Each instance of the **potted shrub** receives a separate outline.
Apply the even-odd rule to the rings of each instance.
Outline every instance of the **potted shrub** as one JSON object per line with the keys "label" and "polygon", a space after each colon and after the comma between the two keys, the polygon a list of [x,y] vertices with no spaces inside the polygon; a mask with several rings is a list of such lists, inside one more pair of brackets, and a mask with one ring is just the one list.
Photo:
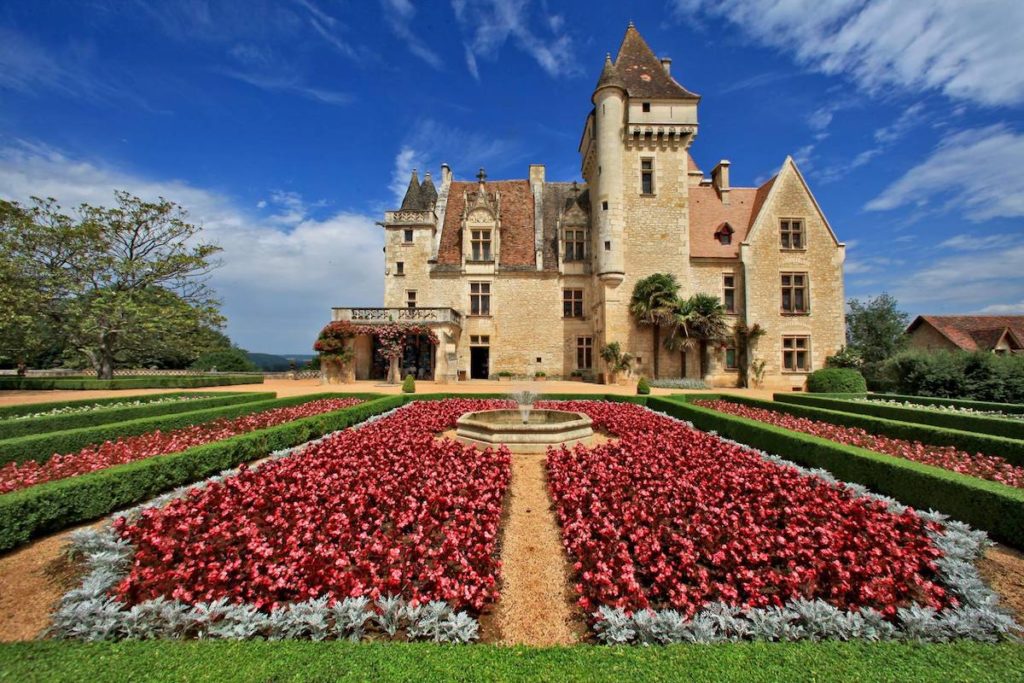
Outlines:
{"label": "potted shrub", "polygon": [[572,370],[569,377],[573,380],[582,381],[583,379],[583,375],[582,371],[578,370]]}
{"label": "potted shrub", "polygon": [[610,384],[618,383],[623,385],[627,383],[633,362],[633,358],[631,354],[622,352],[620,343],[616,341],[605,345],[601,350],[600,355],[607,365],[608,371],[605,375],[605,383]]}
{"label": "potted shrub", "polygon": [[534,375],[534,381],[545,381],[546,379],[546,373],[543,371],[537,371]]}
{"label": "potted shrub", "polygon": [[497,373],[498,380],[502,382],[510,382],[513,376],[511,372],[506,370],[504,370]]}

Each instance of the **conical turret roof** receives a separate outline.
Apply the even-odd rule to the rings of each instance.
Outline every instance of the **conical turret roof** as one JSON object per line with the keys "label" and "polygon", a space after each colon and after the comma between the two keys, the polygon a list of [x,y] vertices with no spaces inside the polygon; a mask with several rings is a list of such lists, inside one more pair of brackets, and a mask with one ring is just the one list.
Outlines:
{"label": "conical turret roof", "polygon": [[426,209],[432,209],[437,200],[438,193],[429,172],[426,172],[419,189],[421,208]]}
{"label": "conical turret roof", "polygon": [[595,92],[605,87],[617,87],[626,90],[625,84],[619,76],[611,57],[610,53],[607,53],[604,66],[596,86],[595,87]]}
{"label": "conical turret roof", "polygon": [[400,208],[403,210],[417,210],[421,208],[420,186],[416,169],[413,169],[408,187]]}
{"label": "conical turret roof", "polygon": [[[699,99],[699,95],[691,92],[682,86],[666,72],[664,67],[635,27],[631,22],[627,29],[613,66],[614,76],[621,80],[629,96],[638,98]],[[609,61],[606,60],[605,69],[602,73],[602,79],[609,68]]]}

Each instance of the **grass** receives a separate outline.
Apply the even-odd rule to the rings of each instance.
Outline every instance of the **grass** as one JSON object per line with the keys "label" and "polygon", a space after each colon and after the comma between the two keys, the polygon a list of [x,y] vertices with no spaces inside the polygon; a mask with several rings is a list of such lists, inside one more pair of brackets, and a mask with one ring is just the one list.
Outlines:
{"label": "grass", "polygon": [[938,644],[827,642],[823,643],[739,643],[641,648],[590,646],[543,648],[388,643],[308,642],[155,641],[84,644],[46,641],[0,645],[0,681],[41,681],[86,680],[92,683],[107,681],[271,681],[308,680],[355,681],[377,680],[398,681],[568,681],[701,680],[758,682],[785,681],[1024,681],[1024,645],[1004,643],[996,645],[965,642]]}

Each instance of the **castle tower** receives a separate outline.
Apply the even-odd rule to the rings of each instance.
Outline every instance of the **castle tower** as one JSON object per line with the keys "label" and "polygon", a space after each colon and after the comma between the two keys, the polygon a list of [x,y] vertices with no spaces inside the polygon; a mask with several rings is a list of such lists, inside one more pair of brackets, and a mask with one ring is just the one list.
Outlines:
{"label": "castle tower", "polygon": [[690,287],[688,248],[688,188],[691,184],[688,148],[697,132],[697,108],[700,97],[683,87],[671,76],[671,59],[657,58],[631,22],[614,61],[608,55],[592,97],[594,107],[586,123],[580,146],[582,173],[591,189],[592,245],[596,278],[598,342],[602,344],[617,341],[629,348],[642,348],[639,337],[650,337],[650,330],[637,328],[629,316],[628,305],[634,282],[654,272],[673,272],[685,291]]}

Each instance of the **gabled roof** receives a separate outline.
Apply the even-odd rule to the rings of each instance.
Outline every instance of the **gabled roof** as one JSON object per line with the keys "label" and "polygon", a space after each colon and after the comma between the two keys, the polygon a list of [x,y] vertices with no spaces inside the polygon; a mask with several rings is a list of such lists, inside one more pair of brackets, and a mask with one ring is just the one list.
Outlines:
{"label": "gabled roof", "polygon": [[660,61],[631,22],[627,29],[614,63],[607,57],[602,73],[595,90],[608,85],[614,85],[625,89],[629,97],[657,99],[700,99],[698,95],[687,90],[666,72]]}
{"label": "gabled roof", "polygon": [[[758,188],[734,187],[729,190],[729,204],[724,204],[714,185],[699,185],[689,188],[690,208],[690,256],[700,258],[738,258],[739,246],[746,238],[774,181],[774,177]],[[721,244],[716,237],[726,223],[733,231],[733,238],[730,244]]]}
{"label": "gabled roof", "polygon": [[920,315],[907,327],[907,332],[911,333],[923,324],[928,324],[957,347],[967,351],[991,351],[1006,336],[1019,348],[1024,348],[1024,316],[994,316],[988,315],[956,316]]}

